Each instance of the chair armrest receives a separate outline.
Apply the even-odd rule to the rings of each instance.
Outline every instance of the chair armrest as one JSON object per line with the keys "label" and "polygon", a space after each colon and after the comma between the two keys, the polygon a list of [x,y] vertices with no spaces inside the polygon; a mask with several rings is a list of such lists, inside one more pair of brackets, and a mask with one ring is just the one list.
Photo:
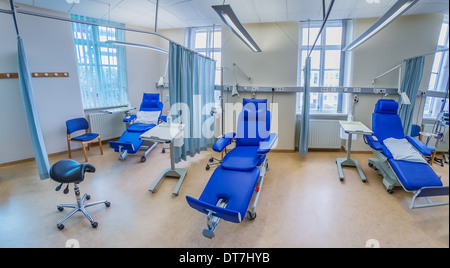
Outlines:
{"label": "chair armrest", "polygon": [[381,145],[382,154],[388,159],[392,159],[393,157],[392,153],[389,150],[385,145]]}
{"label": "chair armrest", "polygon": [[428,148],[426,144],[413,137],[407,136],[406,139],[422,154],[426,156],[431,156],[431,150]]}
{"label": "chair armrest", "polygon": [[382,150],[382,144],[377,140],[375,136],[369,135],[364,135],[364,138],[367,143],[372,149],[377,150]]}
{"label": "chair armrest", "polygon": [[214,144],[212,148],[214,151],[218,152],[222,152],[232,141],[236,135],[237,134],[233,132],[229,132],[219,138]]}
{"label": "chair armrest", "polygon": [[262,142],[261,142],[258,150],[257,151],[258,154],[266,154],[270,151],[278,137],[278,134],[274,133],[271,133],[267,139]]}
{"label": "chair armrest", "polygon": [[167,122],[167,116],[161,116],[160,115],[159,120],[163,122]]}
{"label": "chair armrest", "polygon": [[130,115],[124,118],[123,121],[123,122],[128,123],[136,119],[137,117],[137,115],[133,114],[134,115]]}

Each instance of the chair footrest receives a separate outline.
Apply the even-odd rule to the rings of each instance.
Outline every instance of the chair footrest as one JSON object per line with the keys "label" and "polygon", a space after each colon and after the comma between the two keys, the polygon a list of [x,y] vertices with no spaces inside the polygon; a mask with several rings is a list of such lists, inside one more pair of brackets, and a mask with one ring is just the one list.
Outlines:
{"label": "chair footrest", "polygon": [[[117,142],[110,141],[109,143],[111,148],[113,148],[115,152],[117,152],[121,153],[126,150],[129,153],[134,153],[137,151],[134,146],[133,143],[129,143]],[[139,141],[140,145],[139,143],[138,150],[140,146],[143,142],[144,141]]]}

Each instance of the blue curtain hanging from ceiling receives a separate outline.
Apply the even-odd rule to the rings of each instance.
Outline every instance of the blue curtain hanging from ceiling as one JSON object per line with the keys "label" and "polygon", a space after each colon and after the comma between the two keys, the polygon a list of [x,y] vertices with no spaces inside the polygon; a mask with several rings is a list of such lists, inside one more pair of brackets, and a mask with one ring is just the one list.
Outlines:
{"label": "blue curtain hanging from ceiling", "polygon": [[405,135],[409,136],[411,132],[414,109],[416,98],[418,93],[418,89],[421,82],[423,71],[425,57],[421,56],[407,60],[405,67],[405,72],[401,86],[401,92],[405,92],[410,100],[411,104],[409,105],[401,105],[399,113],[402,122]]}
{"label": "blue curtain hanging from ceiling", "polygon": [[20,88],[26,116],[31,141],[34,154],[39,175],[41,180],[49,178],[49,166],[48,157],[41,129],[32,86],[30,73],[28,69],[28,64],[24,48],[23,42],[19,34],[17,38],[18,42],[18,69]]}
{"label": "blue curtain hanging from ceiling", "polygon": [[305,60],[304,75],[304,83],[303,104],[301,115],[300,129],[299,142],[299,155],[306,155],[308,151],[309,133],[309,126],[310,104],[310,85],[311,63],[311,58],[307,57]]}
{"label": "blue curtain hanging from ceiling", "polygon": [[22,38],[21,38],[15,12],[14,0],[10,0],[10,5],[17,38],[18,64],[18,75],[22,99],[24,105],[24,109],[31,142],[39,175],[41,180],[49,178],[49,167],[48,156],[45,145],[41,128],[34,96],[34,93],[31,81],[31,75],[28,68],[28,64]]}
{"label": "blue curtain hanging from ceiling", "polygon": [[169,52],[169,88],[171,108],[171,115],[174,122],[185,124],[184,139],[184,144],[180,147],[175,147],[174,154],[176,163],[186,159],[187,155],[192,157],[196,154],[206,150],[214,144],[214,118],[211,114],[211,109],[215,106],[214,101],[215,74],[216,66],[216,62],[187,49],[175,43],[171,42]]}

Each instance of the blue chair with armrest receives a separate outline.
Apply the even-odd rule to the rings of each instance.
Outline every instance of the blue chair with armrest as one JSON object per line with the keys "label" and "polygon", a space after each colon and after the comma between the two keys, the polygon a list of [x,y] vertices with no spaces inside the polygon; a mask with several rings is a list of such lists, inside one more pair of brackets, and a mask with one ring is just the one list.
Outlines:
{"label": "blue chair with armrest", "polygon": [[[449,202],[433,203],[430,198],[436,196],[449,196],[449,186],[444,186],[440,178],[427,163],[406,161],[396,159],[391,151],[386,145],[386,139],[393,138],[398,140],[405,139],[418,151],[424,156],[430,156],[432,151],[423,143],[417,139],[409,136],[405,136],[400,117],[397,113],[398,105],[397,101],[386,99],[382,99],[377,102],[372,118],[372,124],[373,136],[365,135],[365,139],[371,148],[376,158],[369,159],[369,166],[376,168],[379,174],[383,176],[383,183],[387,189],[388,193],[392,194],[395,186],[402,186],[407,192],[413,192],[414,196],[409,209],[443,205],[448,205]],[[425,197],[427,204],[416,205],[415,202],[417,197]]]}
{"label": "blue chair with armrest", "polygon": [[[255,210],[263,182],[268,166],[268,160],[266,156],[273,146],[278,136],[276,133],[270,133],[271,112],[267,110],[267,100],[263,100],[243,99],[243,109],[238,118],[237,133],[227,133],[214,144],[213,149],[218,152],[223,151],[235,138],[236,142],[236,147],[226,154],[220,166],[216,168],[201,195],[199,199],[188,196],[186,198],[189,205],[200,212],[207,215],[207,226],[203,231],[203,235],[208,238],[213,238],[215,235],[215,230],[218,224],[221,219],[236,223],[241,223],[246,215],[250,221],[256,218],[256,214]],[[249,211],[248,209],[251,201],[254,194],[255,194],[254,202]]]}
{"label": "blue chair with armrest", "polygon": [[159,101],[159,94],[144,93],[142,102],[139,111],[142,112],[155,113],[157,119],[153,122],[135,122],[139,115],[131,115],[123,120],[124,122],[129,123],[133,122],[121,136],[117,142],[113,141],[109,142],[110,146],[114,151],[119,153],[119,160],[125,160],[128,154],[136,154],[141,148],[146,149],[141,158],[141,162],[146,162],[146,157],[154,148],[157,144],[156,142],[148,145],[144,145],[144,141],[139,139],[140,136],[157,125],[162,121],[165,121],[165,117],[161,115],[163,108],[163,103]]}

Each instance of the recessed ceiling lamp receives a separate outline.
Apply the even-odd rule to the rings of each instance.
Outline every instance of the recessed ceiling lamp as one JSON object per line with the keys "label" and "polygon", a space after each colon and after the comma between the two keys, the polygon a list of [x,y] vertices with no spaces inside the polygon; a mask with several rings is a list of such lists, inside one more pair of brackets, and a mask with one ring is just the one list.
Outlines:
{"label": "recessed ceiling lamp", "polygon": [[212,7],[217,13],[221,18],[227,27],[231,29],[233,33],[237,35],[241,40],[255,52],[260,52],[262,51],[243,26],[233,11],[230,5],[216,5]]}
{"label": "recessed ceiling lamp", "polygon": [[392,22],[398,17],[402,15],[405,12],[411,7],[419,1],[417,0],[398,0],[390,9],[367,30],[342,50],[346,51],[350,51],[354,49],[366,41],[380,31],[385,27]]}

